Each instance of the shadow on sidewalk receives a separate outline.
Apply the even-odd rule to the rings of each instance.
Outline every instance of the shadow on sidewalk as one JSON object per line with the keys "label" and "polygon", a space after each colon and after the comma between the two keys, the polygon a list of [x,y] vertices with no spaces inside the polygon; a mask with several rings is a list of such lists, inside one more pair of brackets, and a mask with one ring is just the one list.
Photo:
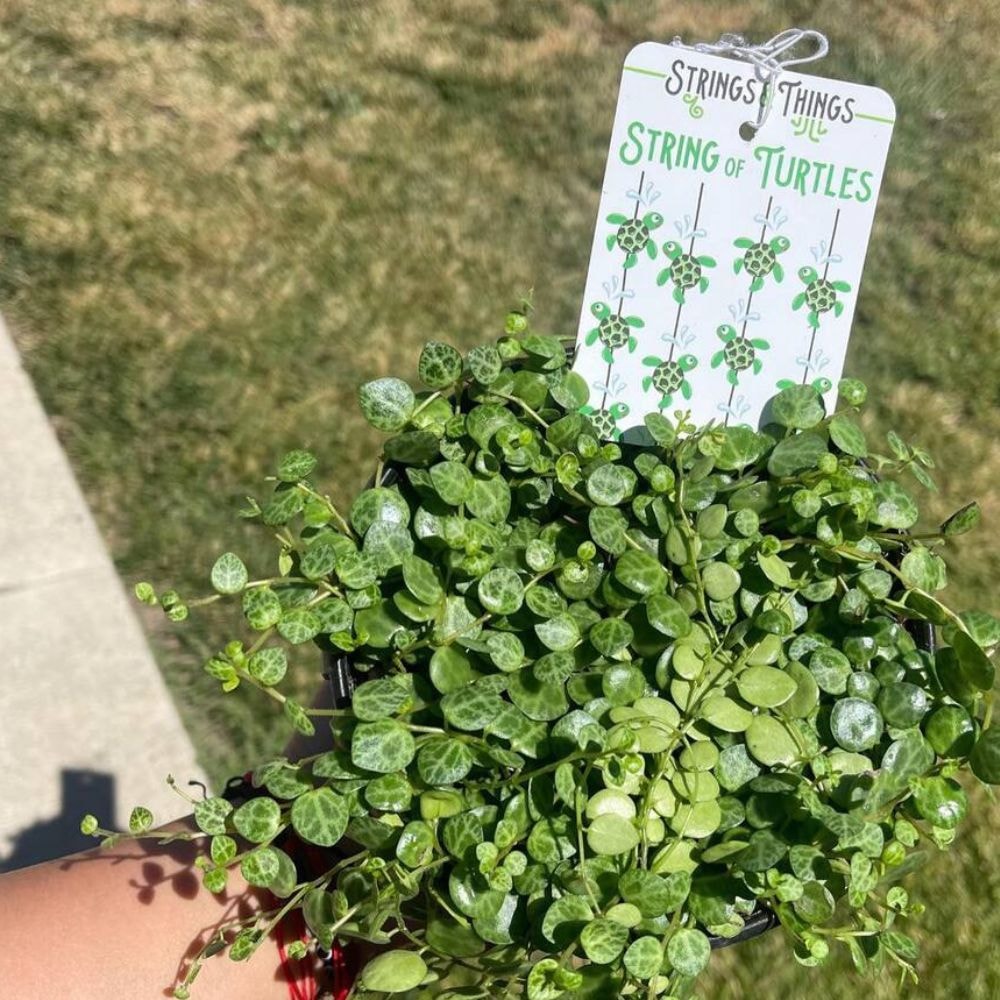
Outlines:
{"label": "shadow on sidewalk", "polygon": [[84,836],[80,831],[80,822],[85,813],[92,813],[98,817],[104,827],[114,829],[114,801],[115,779],[111,774],[89,770],[66,770],[61,771],[61,810],[55,817],[33,824],[12,837],[14,847],[9,854],[0,858],[0,872],[9,872],[78,851],[96,846],[95,838]]}

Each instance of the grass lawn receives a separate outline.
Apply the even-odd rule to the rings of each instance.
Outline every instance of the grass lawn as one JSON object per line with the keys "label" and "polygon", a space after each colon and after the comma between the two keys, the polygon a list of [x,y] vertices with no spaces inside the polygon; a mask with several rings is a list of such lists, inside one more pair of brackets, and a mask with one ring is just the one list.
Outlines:
{"label": "grass lawn", "polygon": [[[622,58],[633,43],[648,38],[712,39],[730,29],[761,39],[793,23],[827,31],[833,50],[820,72],[884,86],[896,97],[898,121],[856,319],[848,371],[868,381],[879,401],[869,418],[873,429],[894,427],[938,456],[940,493],[928,503],[934,517],[978,496],[987,524],[954,546],[953,601],[1000,612],[999,550],[990,532],[1000,521],[1000,330],[997,318],[1000,172],[997,162],[1000,9],[985,2],[906,0],[635,2],[551,0],[87,0],[56,4],[7,0],[0,11],[0,302],[124,578],[198,592],[218,551],[266,551],[234,511],[286,448],[302,445],[320,453],[328,491],[343,502],[364,482],[378,445],[353,402],[357,382],[389,372],[412,374],[419,344],[433,336],[466,347],[495,333],[507,307],[532,287],[541,328],[575,328]],[[959,850],[936,859],[915,887],[932,908],[923,921],[922,997],[1000,997],[1000,876],[993,847],[1000,811],[980,790]],[[157,613],[146,622],[166,677],[208,770],[229,775],[283,740],[283,723],[261,731],[250,692],[221,699],[200,663],[230,635],[217,616],[175,631]],[[798,998],[820,988],[830,1000],[894,995],[890,981],[861,985],[835,960],[833,977],[797,968],[775,935],[722,956],[704,985],[705,997]],[[304,654],[298,675],[307,686],[318,661]]]}

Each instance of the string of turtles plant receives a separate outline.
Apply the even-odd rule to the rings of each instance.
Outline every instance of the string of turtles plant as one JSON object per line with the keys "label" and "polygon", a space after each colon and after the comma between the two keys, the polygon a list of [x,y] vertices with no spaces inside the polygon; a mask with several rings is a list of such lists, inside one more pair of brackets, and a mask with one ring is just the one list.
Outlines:
{"label": "string of turtles plant", "polygon": [[[977,524],[980,509],[969,503],[935,529],[919,530],[910,481],[929,484],[930,457],[892,434],[887,455],[874,453],[855,417],[866,390],[852,378],[839,383],[840,409],[830,416],[812,387],[791,386],[772,402],[774,423],[758,431],[646,416],[647,447],[601,441],[584,413],[588,386],[567,367],[566,340],[533,332],[523,314],[510,315],[500,341],[460,353],[444,343],[428,343],[419,358],[420,391],[394,376],[363,384],[358,397],[368,422],[387,434],[374,482],[343,512],[322,492],[314,456],[297,450],[283,457],[269,492],[242,512],[277,540],[276,564],[254,579],[238,555],[225,552],[210,571],[214,594],[192,600],[139,583],[137,595],[179,621],[201,603],[230,600],[243,612],[238,634],[205,664],[226,693],[253,687],[284,711],[295,730],[329,729],[330,749],[300,760],[268,759],[252,772],[259,796],[237,806],[213,796],[193,805],[199,833],[157,833],[147,810],[134,811],[128,832],[114,833],[87,816],[83,828],[110,843],[127,836],[191,837],[203,844],[202,877],[210,891],[222,892],[232,869],[275,895],[275,906],[220,928],[174,993],[186,998],[202,961],[218,951],[245,961],[289,911],[301,909],[316,943],[367,941],[384,948],[361,972],[353,997],[676,998],[691,996],[711,954],[711,935],[733,937],[760,905],[777,914],[797,962],[819,966],[836,946],[847,949],[859,971],[889,966],[913,977],[918,950],[908,926],[922,908],[900,881],[927,853],[950,846],[969,803],[958,778],[969,768],[982,781],[1000,783],[1000,727],[990,726],[998,621],[985,612],[955,612],[941,602],[947,541]],[[288,662],[313,646],[350,656],[360,681],[349,707],[320,710],[297,704],[282,690]],[[289,832],[328,858],[306,876],[277,841]],[[916,644],[907,622],[933,628],[938,647]]]}

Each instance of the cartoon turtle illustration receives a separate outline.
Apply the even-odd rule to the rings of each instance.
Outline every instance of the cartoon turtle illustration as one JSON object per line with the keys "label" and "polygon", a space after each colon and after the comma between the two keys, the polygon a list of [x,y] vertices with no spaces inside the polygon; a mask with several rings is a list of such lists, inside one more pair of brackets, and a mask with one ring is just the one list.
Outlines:
{"label": "cartoon turtle illustration", "polygon": [[604,347],[601,357],[610,364],[614,350],[627,346],[630,353],[635,350],[637,341],[631,330],[644,327],[644,321],[636,316],[622,316],[614,314],[607,302],[599,301],[592,304],[591,313],[598,321],[598,325],[587,333],[585,340],[586,346],[592,346],[599,338]]}
{"label": "cartoon turtle illustration", "polygon": [[648,356],[642,359],[643,365],[654,368],[651,374],[643,377],[642,385],[644,392],[654,387],[661,395],[658,409],[664,409],[672,403],[673,395],[679,390],[684,399],[689,400],[693,392],[685,375],[698,365],[697,358],[691,354],[685,354],[676,360],[664,360],[655,356]]}
{"label": "cartoon turtle illustration", "polygon": [[785,252],[791,247],[790,239],[783,236],[776,236],[769,241],[755,241],[747,237],[740,237],[733,242],[735,247],[745,250],[744,254],[733,262],[734,273],[739,274],[744,267],[753,277],[750,287],[750,292],[758,292],[764,285],[764,277],[773,273],[776,282],[781,282],[784,277],[784,270],[776,256]]}
{"label": "cartoon turtle illustration", "polygon": [[851,291],[850,284],[841,280],[831,281],[820,277],[816,269],[810,266],[799,268],[798,277],[806,286],[805,290],[796,295],[792,302],[793,311],[801,308],[804,303],[809,305],[808,324],[816,330],[819,326],[820,314],[833,310],[835,316],[840,316],[844,308],[843,303],[838,300],[837,293]]}
{"label": "cartoon turtle illustration", "polygon": [[676,241],[667,241],[661,248],[671,263],[661,271],[657,277],[657,284],[661,286],[672,280],[674,285],[673,298],[680,304],[685,303],[685,290],[697,286],[702,293],[709,287],[709,279],[703,275],[703,268],[716,267],[716,261],[708,256],[697,256],[684,252],[681,244]]}
{"label": "cartoon turtle illustration", "polygon": [[[820,395],[824,395],[833,388],[833,384],[831,380],[825,377],[817,377],[810,384]],[[784,378],[776,382],[776,388],[782,390],[800,385],[793,379]]]}
{"label": "cartoon turtle illustration", "polygon": [[651,260],[656,260],[657,248],[651,237],[651,232],[663,225],[664,219],[660,213],[651,211],[645,214],[641,219],[630,217],[620,213],[613,213],[607,216],[606,221],[618,227],[616,231],[607,237],[607,246],[610,251],[616,244],[626,253],[624,269],[632,268],[636,263],[639,255],[644,249]]}
{"label": "cartoon turtle illustration", "polygon": [[769,349],[769,342],[759,338],[750,339],[739,335],[732,324],[721,324],[717,330],[717,335],[725,346],[712,357],[710,364],[713,369],[724,363],[728,367],[727,380],[733,386],[739,385],[739,373],[751,368],[754,375],[760,374],[763,362],[756,355],[756,351]]}
{"label": "cartoon turtle illustration", "polygon": [[587,404],[578,411],[589,418],[598,436],[602,438],[619,439],[621,432],[617,426],[617,422],[628,416],[630,409],[625,402],[615,402],[605,409],[596,408]]}

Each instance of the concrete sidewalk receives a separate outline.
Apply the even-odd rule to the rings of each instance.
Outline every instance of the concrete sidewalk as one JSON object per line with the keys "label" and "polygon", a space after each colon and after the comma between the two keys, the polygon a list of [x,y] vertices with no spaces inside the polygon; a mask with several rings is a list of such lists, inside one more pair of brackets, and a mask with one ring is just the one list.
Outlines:
{"label": "concrete sidewalk", "polygon": [[168,772],[180,782],[203,778],[192,747],[66,459],[5,329],[0,324],[0,702],[0,870],[10,870],[93,844],[78,833],[82,814],[93,811],[104,824],[124,825],[134,804],[147,805],[161,821],[185,813],[185,803],[164,785]]}

